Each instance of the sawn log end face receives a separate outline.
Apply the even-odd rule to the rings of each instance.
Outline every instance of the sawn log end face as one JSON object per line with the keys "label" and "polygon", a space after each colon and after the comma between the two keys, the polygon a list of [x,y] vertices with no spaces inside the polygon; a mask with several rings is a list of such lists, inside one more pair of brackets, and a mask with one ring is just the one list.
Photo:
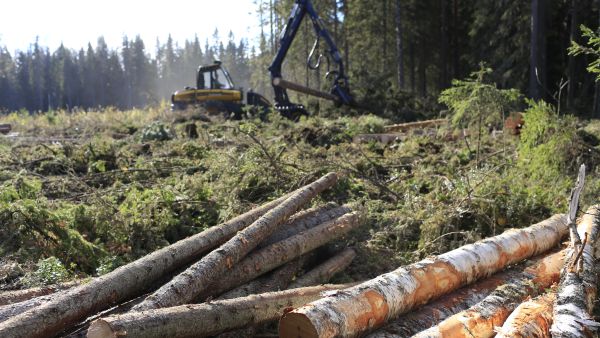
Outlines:
{"label": "sawn log end face", "polygon": [[109,323],[101,319],[93,321],[90,326],[87,333],[87,338],[115,338],[118,336],[116,331],[113,331]]}
{"label": "sawn log end face", "polygon": [[[289,312],[284,314],[280,321],[279,330],[279,337],[284,338],[297,338],[301,337],[312,338],[319,338],[319,335],[308,317],[301,313]],[[287,323],[283,325],[282,323]]]}

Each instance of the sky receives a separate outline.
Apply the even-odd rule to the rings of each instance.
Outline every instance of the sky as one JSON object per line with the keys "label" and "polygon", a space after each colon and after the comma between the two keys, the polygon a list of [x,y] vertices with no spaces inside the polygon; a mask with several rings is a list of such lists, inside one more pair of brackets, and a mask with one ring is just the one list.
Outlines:
{"label": "sky", "polygon": [[246,37],[253,45],[260,32],[255,6],[252,0],[204,0],[150,1],[116,0],[13,0],[3,2],[0,14],[0,46],[6,46],[11,54],[18,50],[27,50],[39,37],[39,43],[53,51],[63,42],[66,48],[76,49],[85,48],[90,41],[95,48],[98,37],[103,36],[111,49],[119,47],[125,34],[131,39],[139,34],[145,43],[147,52],[153,53],[158,39],[164,44],[169,34],[182,46],[186,39],[192,40],[197,33],[202,45],[207,37],[211,42],[215,28],[219,29],[219,34],[222,40],[226,40],[230,29],[234,33],[236,41]]}

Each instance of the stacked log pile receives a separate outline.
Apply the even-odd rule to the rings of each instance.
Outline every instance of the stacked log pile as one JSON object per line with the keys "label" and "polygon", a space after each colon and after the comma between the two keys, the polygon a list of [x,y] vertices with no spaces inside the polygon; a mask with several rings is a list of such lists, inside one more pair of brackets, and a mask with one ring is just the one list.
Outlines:
{"label": "stacked log pile", "polygon": [[[300,306],[321,296],[324,292],[346,288],[351,285],[319,285],[327,282],[332,275],[346,268],[355,255],[352,249],[343,250],[332,257],[318,257],[315,249],[343,236],[360,225],[359,215],[348,206],[338,206],[332,203],[306,210],[299,210],[320,193],[336,184],[338,176],[334,173],[330,173],[304,187],[219,225],[150,254],[100,277],[64,286],[0,295],[0,299],[7,299],[0,307],[0,337],[50,337],[60,335],[99,337],[134,336],[206,336],[239,329],[248,330],[257,325],[278,319],[287,308]],[[251,331],[236,331],[245,335]],[[306,274],[302,277],[299,272],[307,270]],[[189,320],[198,324],[191,326]]]}
{"label": "stacked log pile", "polygon": [[584,181],[572,193],[569,214],[553,216],[527,228],[515,229],[397,269],[365,282],[339,285],[326,284],[333,275],[349,266],[356,254],[350,247],[322,260],[316,249],[347,234],[361,224],[359,214],[349,206],[330,203],[302,211],[298,210],[318,194],[336,183],[338,175],[331,173],[295,191],[217,226],[148,255],[101,277],[61,286],[0,295],[0,337],[49,337],[59,335],[75,337],[252,337],[261,325],[278,321],[280,337],[535,337],[593,337],[600,326],[594,319],[593,310],[597,296],[600,223],[600,206],[589,207],[577,222],[578,197]]}

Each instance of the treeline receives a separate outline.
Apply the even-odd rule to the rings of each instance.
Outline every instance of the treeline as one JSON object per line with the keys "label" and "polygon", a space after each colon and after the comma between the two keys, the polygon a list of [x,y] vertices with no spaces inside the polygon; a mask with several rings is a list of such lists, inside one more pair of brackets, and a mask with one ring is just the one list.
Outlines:
{"label": "treeline", "polygon": [[[62,45],[53,52],[35,42],[27,51],[20,51],[13,57],[5,47],[0,48],[0,111],[11,111],[25,109],[31,112],[44,111],[55,109],[85,109],[111,106],[125,109],[153,104],[169,98],[172,92],[185,86],[195,86],[195,71],[200,64],[212,63],[216,59],[222,59],[228,66],[234,77],[241,80],[249,78],[249,58],[248,43],[244,40],[235,43],[233,34],[229,33],[229,42],[224,45],[218,37],[218,31],[215,31],[212,45],[207,40],[202,47],[198,37],[179,46],[169,37],[163,45],[157,40],[154,56],[150,54],[143,40],[138,36],[131,40],[125,36],[119,49],[110,49],[102,37],[98,38],[96,46],[88,44],[87,49],[71,50]],[[235,85],[246,86],[248,81],[239,81]]]}
{"label": "treeline", "polygon": [[[314,5],[343,55],[355,96],[379,110],[398,111],[388,103],[411,97],[424,97],[436,94],[450,86],[452,80],[467,77],[484,63],[494,71],[490,79],[503,88],[517,88],[530,97],[561,104],[562,111],[600,115],[600,89],[586,69],[590,60],[583,56],[569,56],[566,51],[572,40],[582,42],[579,27],[582,23],[595,30],[600,19],[598,0],[501,0],[379,0],[375,1],[313,0]],[[110,50],[101,37],[95,47],[74,51],[62,47],[51,53],[36,43],[27,51],[11,56],[5,48],[0,50],[0,109],[9,110],[24,108],[33,111],[59,108],[113,106],[124,108],[153,104],[168,97],[175,89],[194,85],[195,71],[198,65],[221,59],[231,72],[237,86],[253,89],[268,96],[272,94],[267,69],[278,48],[278,37],[289,15],[295,0],[256,0],[261,31],[256,48],[249,46],[247,38],[236,43],[230,34],[228,43],[222,44],[217,34],[201,45],[198,38],[178,46],[170,39],[163,44],[157,43],[155,57],[150,57],[147,45],[138,37],[132,40],[125,38],[120,49]],[[324,77],[328,70],[326,60],[315,72],[305,65],[316,38],[310,20],[305,21],[296,38],[284,65],[283,74],[290,80],[326,90],[331,82]],[[316,54],[326,54],[327,47],[322,40]],[[305,96],[292,96],[293,100],[308,101]]]}

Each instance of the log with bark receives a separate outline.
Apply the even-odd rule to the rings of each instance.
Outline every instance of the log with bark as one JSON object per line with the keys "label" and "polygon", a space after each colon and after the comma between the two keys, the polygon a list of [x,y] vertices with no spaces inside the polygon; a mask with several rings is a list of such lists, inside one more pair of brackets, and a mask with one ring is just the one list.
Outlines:
{"label": "log with bark", "polygon": [[535,278],[534,273],[541,270],[541,267],[548,264],[544,259],[554,253],[548,253],[537,257],[527,261],[523,266],[515,267],[503,272],[498,273],[486,279],[479,281],[472,285],[464,287],[456,291],[441,297],[435,301],[407,314],[400,317],[367,336],[369,338],[374,338],[409,337],[417,333],[439,324],[442,321],[455,314],[468,309],[481,301],[490,294],[498,287],[511,281]]}
{"label": "log with bark", "polygon": [[269,293],[219,301],[136,312],[102,318],[93,322],[88,331],[88,338],[123,337],[143,337],[147,338],[158,337],[203,337],[217,334],[226,331],[277,319],[287,308],[300,306],[321,297],[324,292],[343,289],[352,285],[323,285]]}
{"label": "log with bark", "polygon": [[547,256],[539,266],[533,271],[529,270],[531,276],[510,281],[495,290],[483,300],[467,310],[461,312],[447,318],[436,326],[416,334],[412,338],[432,338],[441,337],[470,338],[474,337],[483,338],[494,336],[496,327],[500,327],[515,308],[530,296],[536,296],[559,280],[561,267],[563,266],[566,250],[562,250],[558,253]]}
{"label": "log with bark", "polygon": [[259,293],[272,292],[286,289],[295,276],[302,268],[306,260],[304,255],[286,264],[266,275],[251,281],[249,283],[242,285],[223,294],[215,299],[219,300],[237,298]]}
{"label": "log with bark", "polygon": [[204,299],[213,296],[218,295],[235,287],[250,281],[263,274],[272,270],[337,238],[356,228],[360,225],[359,219],[357,213],[350,213],[339,218],[322,224],[318,226],[300,233],[294,236],[259,250],[245,258],[244,260],[235,266],[222,278],[215,282],[200,295],[198,299]]}
{"label": "log with bark", "polygon": [[190,263],[229,238],[239,231],[251,224],[261,216],[288,198],[289,194],[249,211],[228,221],[154,252],[98,278],[94,278],[90,282],[62,292],[59,296],[44,304],[14,317],[0,324],[0,337],[46,337],[54,335],[92,315],[110,307],[142,294],[147,288],[164,276]]}
{"label": "log with bark", "polygon": [[152,294],[132,310],[136,311],[145,310],[184,304],[190,302],[209,287],[213,282],[227,273],[237,263],[261,242],[273,233],[277,228],[282,223],[318,194],[324,190],[334,185],[337,181],[337,174],[329,173],[316,181],[298,190],[285,200],[244,229],[240,231],[232,238],[215,250],[211,252]]}
{"label": "log with bark", "polygon": [[554,315],[551,330],[552,337],[590,337],[600,326],[593,318],[592,313],[595,299],[596,299],[599,267],[596,252],[598,242],[600,215],[600,204],[589,208],[582,218],[578,227],[578,234],[580,238],[585,238],[581,246],[573,242],[571,243],[564,268],[562,272],[558,291],[553,310]]}
{"label": "log with bark", "polygon": [[325,222],[335,219],[347,213],[352,212],[352,208],[348,205],[338,206],[334,203],[330,202],[322,206],[301,211],[291,217],[289,221],[278,230],[257,246],[257,248],[263,248],[270,245],[295,235],[303,231],[307,230]]}
{"label": "log with bark", "polygon": [[31,288],[19,290],[15,290],[5,291],[0,293],[0,306],[16,303],[22,302],[30,299],[55,293],[59,291],[65,290],[81,284],[86,282],[88,280],[77,280],[73,281],[45,286]]}
{"label": "log with bark", "polygon": [[281,337],[328,337],[355,336],[382,326],[385,322],[433,299],[499,271],[507,266],[544,252],[557,245],[562,237],[568,232],[564,215],[556,215],[551,218],[525,229],[510,230],[500,235],[450,251],[435,258],[430,258],[383,275],[340,293],[319,300],[285,314],[280,321],[279,332]]}
{"label": "log with bark", "polygon": [[351,264],[357,253],[351,248],[347,248],[332,257],[314,268],[298,278],[292,283],[289,286],[290,289],[312,285],[316,285],[327,282],[338,272],[342,271]]}
{"label": "log with bark", "polygon": [[437,127],[448,123],[448,119],[432,119],[434,120],[429,120],[397,124],[385,126],[384,128],[386,132],[394,132],[405,131],[417,128],[426,128]]}
{"label": "log with bark", "polygon": [[556,298],[556,293],[554,289],[547,293],[525,302],[521,304],[512,312],[503,325],[498,331],[496,338],[551,338],[550,329],[553,319],[553,304]]}

